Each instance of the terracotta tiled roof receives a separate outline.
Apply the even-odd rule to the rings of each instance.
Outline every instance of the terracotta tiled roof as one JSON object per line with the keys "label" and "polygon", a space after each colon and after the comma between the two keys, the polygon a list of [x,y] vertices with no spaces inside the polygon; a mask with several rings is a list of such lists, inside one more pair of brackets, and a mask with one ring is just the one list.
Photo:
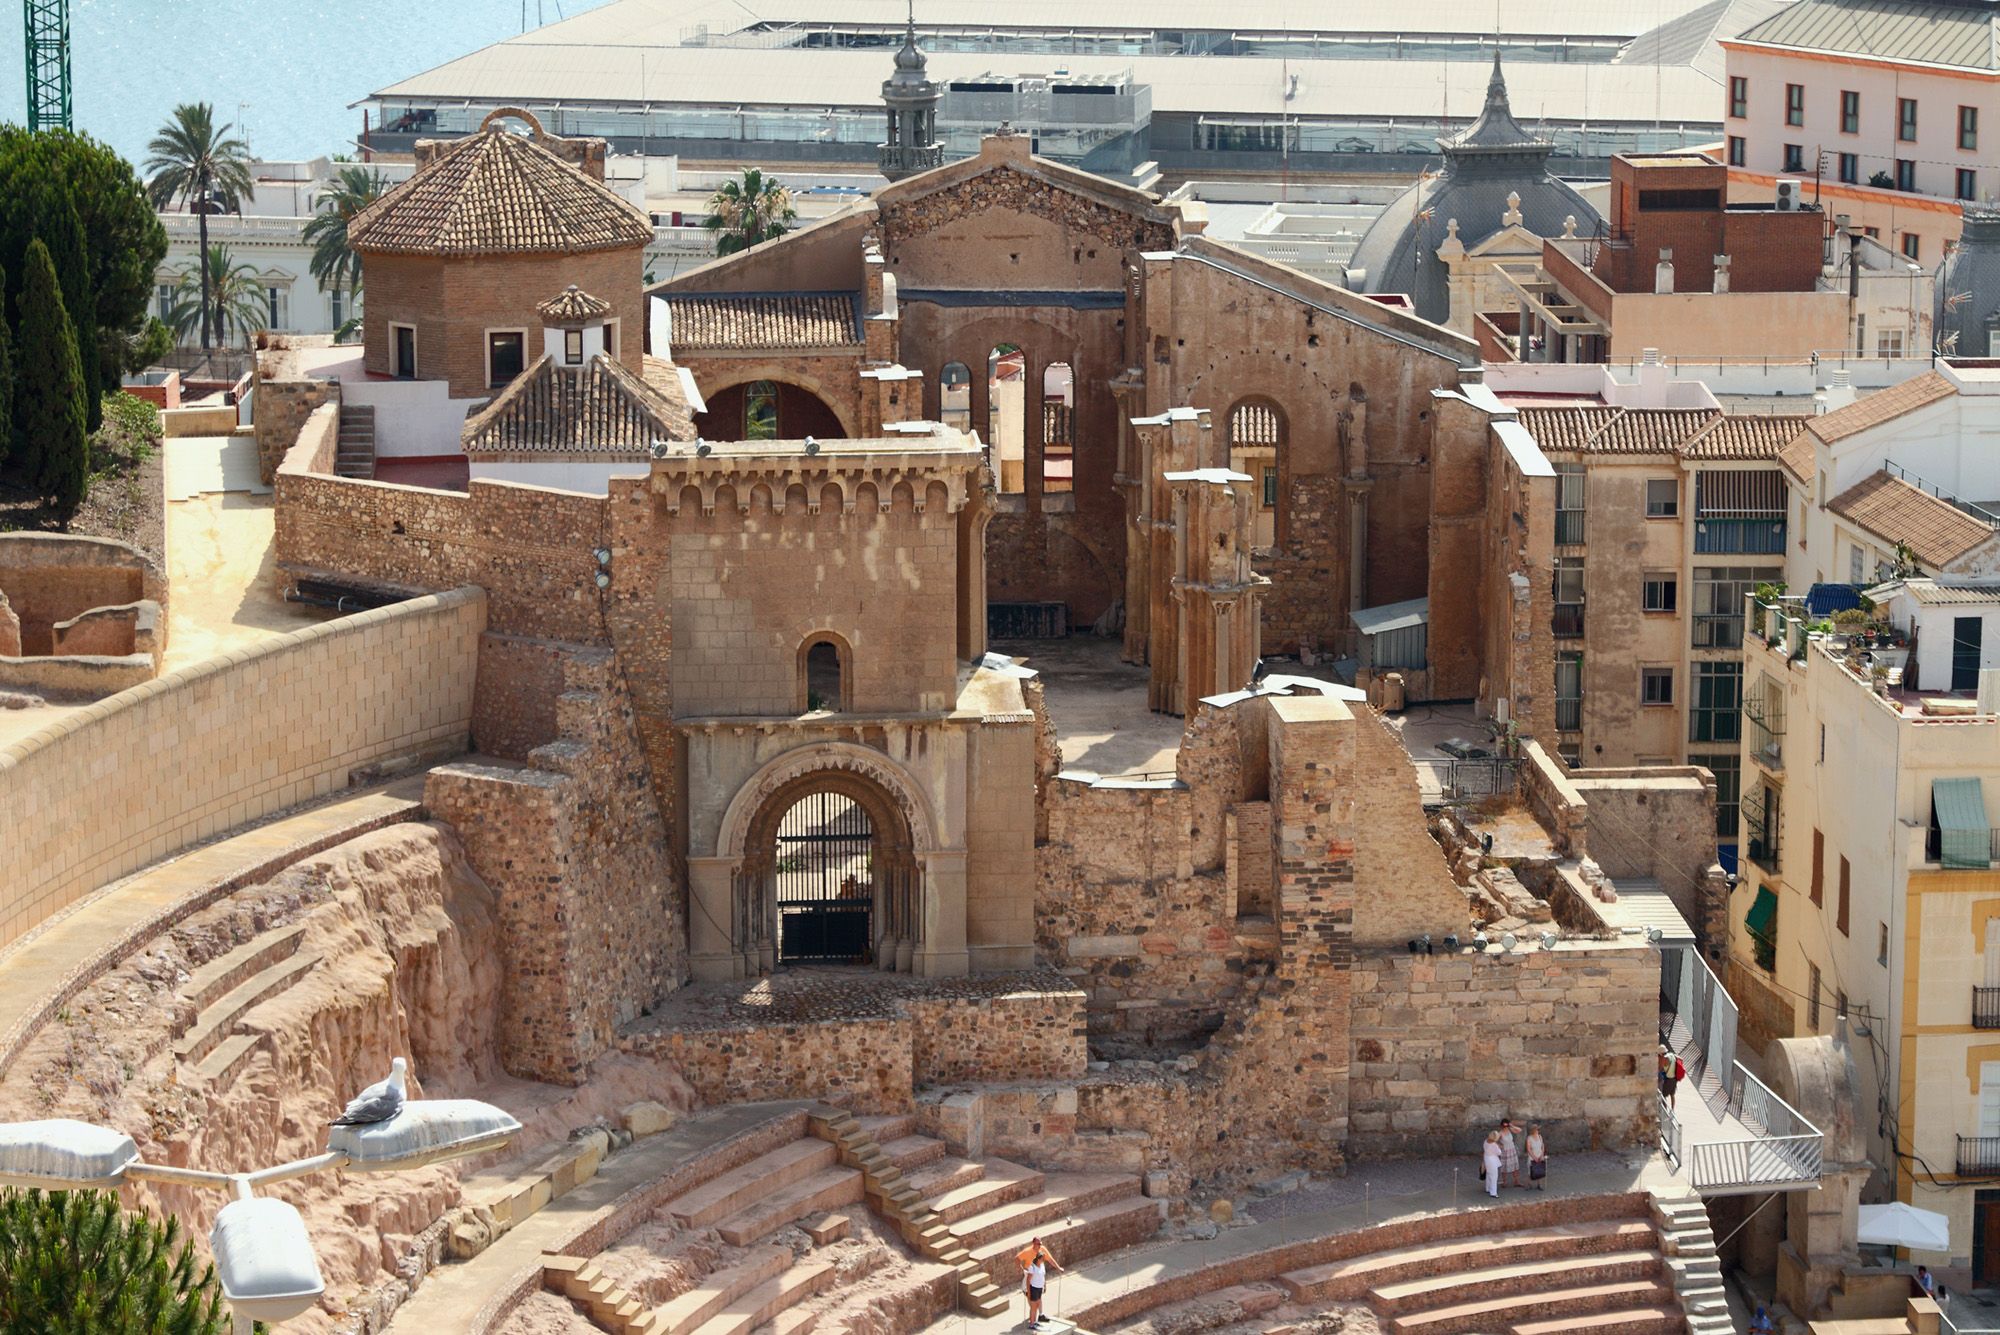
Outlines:
{"label": "terracotta tiled roof", "polygon": [[1810,419],[1805,415],[1754,413],[1725,413],[1717,418],[1706,430],[1689,442],[1683,453],[1687,458],[1725,460],[1774,460]]}
{"label": "terracotta tiled roof", "polygon": [[1904,542],[1919,562],[1934,569],[1943,567],[1994,536],[1994,528],[1941,499],[1883,471],[1877,471],[1830,501],[1827,508],[1887,542]]}
{"label": "terracotta tiled roof", "polygon": [[1599,405],[1581,405],[1565,407],[1523,407],[1518,410],[1519,419],[1544,450],[1579,451],[1586,449],[1589,439],[1624,409]]}
{"label": "terracotta tiled roof", "polygon": [[1956,389],[1942,374],[1933,371],[1888,388],[1863,396],[1850,405],[1811,419],[1808,429],[1821,440],[1831,443],[1908,413],[1954,394]]}
{"label": "terracotta tiled roof", "polygon": [[582,291],[573,284],[555,296],[541,303],[536,310],[546,318],[557,323],[574,323],[587,321],[607,315],[612,308],[609,302]]}
{"label": "terracotta tiled roof", "polygon": [[598,355],[582,368],[566,370],[545,354],[511,382],[488,406],[468,420],[462,434],[463,449],[470,456],[606,456],[645,460],[656,439],[693,439],[692,418],[669,366],[664,376],[640,378],[606,355]]}
{"label": "terracotta tiled roof", "polygon": [[1573,407],[1521,408],[1520,419],[1544,450],[1598,454],[1678,454],[1688,441],[1707,428],[1718,414],[1712,409],[1633,409],[1611,406],[1589,405]]}
{"label": "terracotta tiled roof", "polygon": [[1810,429],[1801,429],[1794,436],[1779,452],[1777,458],[1783,468],[1799,481],[1811,481],[1815,470],[1815,437]]}
{"label": "terracotta tiled roof", "polygon": [[351,246],[359,252],[442,255],[537,253],[569,254],[642,246],[655,236],[648,215],[579,169],[525,137],[495,127],[467,136],[445,150],[410,178],[353,217],[347,230]]}
{"label": "terracotta tiled roof", "polygon": [[858,294],[846,292],[818,292],[814,293],[713,294],[670,293],[666,296],[671,322],[671,346],[675,351],[847,347],[862,343]]}

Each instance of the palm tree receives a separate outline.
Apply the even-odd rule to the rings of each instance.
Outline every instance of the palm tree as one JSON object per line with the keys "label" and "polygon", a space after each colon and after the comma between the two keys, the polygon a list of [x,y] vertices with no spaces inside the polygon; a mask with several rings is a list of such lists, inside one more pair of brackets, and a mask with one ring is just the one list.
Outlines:
{"label": "palm tree", "polygon": [[[178,199],[199,218],[199,254],[209,255],[207,215],[227,210],[241,214],[241,197],[253,191],[247,143],[229,134],[234,127],[226,124],[216,129],[212,105],[203,103],[177,105],[171,119],[149,145],[149,157],[143,165],[149,194],[156,208],[166,208]],[[209,291],[204,285],[200,306],[199,341],[207,349],[211,326],[218,342],[222,339],[223,321],[219,303],[211,308]]]}
{"label": "palm tree", "polygon": [[9,1192],[0,1197],[0,1335],[226,1335],[230,1324],[212,1266],[197,1267],[195,1253],[175,1220],[156,1223],[146,1216],[121,1213],[116,1195],[99,1191]]}
{"label": "palm tree", "polygon": [[218,343],[229,343],[225,330],[241,337],[247,347],[250,336],[267,325],[269,313],[265,291],[252,265],[235,263],[227,247],[219,244],[208,248],[206,265],[190,262],[180,270],[174,293],[174,303],[165,316],[165,322],[183,338],[199,325],[204,331],[204,348],[208,348],[205,331],[212,325]]}
{"label": "palm tree", "polygon": [[774,179],[766,179],[759,169],[744,170],[741,180],[725,182],[709,200],[709,213],[702,225],[716,234],[716,254],[725,256],[747,250],[760,243],[783,235],[796,218],[792,192]]}
{"label": "palm tree", "polygon": [[362,272],[361,259],[348,245],[347,231],[350,220],[385,191],[388,182],[379,170],[352,165],[342,167],[317,202],[316,213],[303,230],[303,239],[314,248],[308,268],[324,289],[338,293],[344,286],[351,295],[360,290]]}

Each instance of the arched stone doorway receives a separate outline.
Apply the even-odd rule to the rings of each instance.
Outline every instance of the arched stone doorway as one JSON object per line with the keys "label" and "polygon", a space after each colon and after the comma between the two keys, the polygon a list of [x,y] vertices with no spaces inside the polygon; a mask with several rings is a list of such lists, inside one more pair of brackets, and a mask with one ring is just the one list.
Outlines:
{"label": "arched stone doorway", "polygon": [[[899,971],[930,972],[938,868],[933,825],[926,799],[899,766],[867,747],[829,742],[798,749],[770,763],[739,790],[722,819],[716,858],[694,860],[696,900],[697,953],[719,947],[735,962],[720,976],[740,976],[795,964],[855,964]],[[962,899],[962,853],[948,858],[942,877]]]}

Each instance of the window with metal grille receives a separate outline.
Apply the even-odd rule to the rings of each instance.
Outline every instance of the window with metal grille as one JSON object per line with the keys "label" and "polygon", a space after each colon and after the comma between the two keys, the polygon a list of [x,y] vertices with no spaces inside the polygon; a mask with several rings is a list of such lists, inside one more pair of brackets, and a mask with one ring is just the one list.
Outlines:
{"label": "window with metal grille", "polygon": [[1559,732],[1580,731],[1582,698],[1582,654],[1563,654],[1558,656],[1555,667],[1556,705],[1556,725]]}
{"label": "window with metal grille", "polygon": [[1740,788],[1741,756],[1734,752],[1690,754],[1689,763],[1706,767],[1716,780],[1716,832],[1719,839],[1727,841],[1737,839],[1738,812]]}
{"label": "window with metal grille", "polygon": [[1819,1030],[1821,1017],[1821,998],[1822,977],[1820,968],[1816,965],[1809,965],[1809,986],[1807,1004],[1807,1027],[1816,1034]]}
{"label": "window with metal grille", "polygon": [[1693,626],[1692,644],[1694,648],[1727,649],[1741,647],[1744,600],[1758,582],[1769,577],[1754,567],[1695,567],[1694,574],[1692,618]]}
{"label": "window with metal grille", "polygon": [[1587,498],[1587,475],[1582,464],[1564,463],[1556,465],[1557,483],[1557,504],[1555,540],[1558,545],[1581,545],[1585,540],[1585,513]]}

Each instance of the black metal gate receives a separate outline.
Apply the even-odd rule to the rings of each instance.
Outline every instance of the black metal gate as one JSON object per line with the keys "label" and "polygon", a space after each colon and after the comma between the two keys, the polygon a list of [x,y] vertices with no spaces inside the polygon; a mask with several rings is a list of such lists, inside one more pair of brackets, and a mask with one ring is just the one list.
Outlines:
{"label": "black metal gate", "polygon": [[814,793],[797,802],[779,821],[774,877],[779,925],[779,962],[864,962],[870,952],[873,893],[871,860],[874,834],[867,812],[849,798],[835,793]]}

